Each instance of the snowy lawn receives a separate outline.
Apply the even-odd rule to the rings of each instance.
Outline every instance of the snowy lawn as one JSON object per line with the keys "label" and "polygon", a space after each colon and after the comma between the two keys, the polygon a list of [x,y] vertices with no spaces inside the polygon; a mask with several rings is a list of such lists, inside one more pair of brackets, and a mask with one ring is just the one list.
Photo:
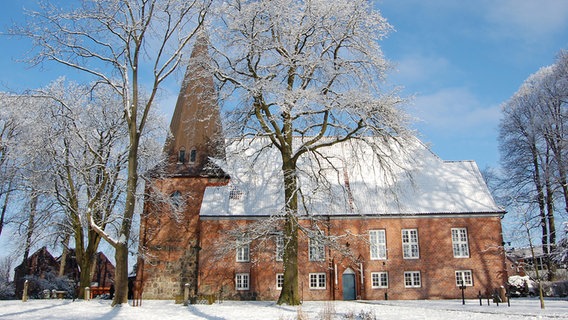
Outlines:
{"label": "snowy lawn", "polygon": [[169,301],[144,301],[141,307],[124,306],[119,308],[111,308],[109,300],[74,301],[68,300],[31,300],[25,303],[18,301],[0,301],[0,319],[130,319],[134,320],[155,319],[208,319],[212,320],[231,319],[259,319],[263,320],[276,319],[280,320],[305,319],[361,319],[362,314],[375,316],[367,319],[393,320],[414,319],[481,319],[485,320],[498,319],[568,319],[568,300],[546,300],[546,309],[541,310],[538,299],[513,299],[510,308],[505,304],[487,306],[487,301],[480,307],[478,300],[467,300],[465,306],[458,300],[416,301],[364,301],[306,302],[301,307],[279,306],[272,302],[246,302],[228,301],[212,305],[191,305],[186,307]]}

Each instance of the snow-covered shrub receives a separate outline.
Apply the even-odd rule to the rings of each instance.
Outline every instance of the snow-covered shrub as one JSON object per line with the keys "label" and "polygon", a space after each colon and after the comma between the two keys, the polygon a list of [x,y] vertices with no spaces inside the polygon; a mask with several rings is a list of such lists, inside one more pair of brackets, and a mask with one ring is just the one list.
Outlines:
{"label": "snow-covered shrub", "polygon": [[46,298],[46,292],[52,292],[53,290],[60,291],[67,291],[65,298],[73,298],[74,290],[73,283],[69,281],[67,277],[57,277],[54,273],[50,272],[43,278],[33,275],[24,277],[25,280],[28,280],[28,296],[31,298]]}
{"label": "snow-covered shrub", "polygon": [[375,314],[374,311],[370,310],[364,311],[366,310],[360,310],[359,313],[355,313],[354,311],[350,311],[344,315],[343,319],[352,320],[376,320],[378,319]]}
{"label": "snow-covered shrub", "polygon": [[545,296],[550,297],[564,297],[568,296],[568,281],[558,281],[554,282],[542,282],[543,292]]}
{"label": "snow-covered shrub", "polygon": [[320,312],[319,315],[318,320],[330,320],[334,319],[336,313],[334,304],[332,303],[334,302],[326,302],[323,308]]}
{"label": "snow-covered shrub", "polygon": [[15,297],[15,287],[13,282],[9,282],[1,281],[0,284],[0,300],[5,300],[14,299]]}

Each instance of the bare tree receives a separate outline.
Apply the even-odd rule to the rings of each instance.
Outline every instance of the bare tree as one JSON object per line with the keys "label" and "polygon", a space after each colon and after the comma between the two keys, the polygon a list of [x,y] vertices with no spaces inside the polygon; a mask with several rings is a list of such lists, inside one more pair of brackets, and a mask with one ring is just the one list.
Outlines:
{"label": "bare tree", "polygon": [[5,93],[1,93],[0,96],[0,202],[0,236],[9,216],[9,212],[8,208],[11,202],[11,197],[16,190],[21,166],[18,162],[19,161],[17,149],[20,142],[19,139],[23,139],[25,132],[25,128],[29,120],[22,117],[22,113],[28,111],[26,99],[15,95]]}
{"label": "bare tree", "polygon": [[[116,218],[115,211],[123,207],[127,156],[128,152],[127,127],[125,120],[121,115],[122,111],[120,97],[108,87],[100,85],[93,88],[89,86],[81,86],[71,83],[67,84],[61,79],[54,82],[47,88],[37,93],[45,103],[44,108],[48,109],[51,116],[45,119],[48,128],[47,143],[44,148],[46,155],[43,159],[51,164],[50,171],[53,178],[52,193],[65,214],[59,231],[69,243],[69,236],[73,237],[75,248],[75,256],[81,271],[80,278],[80,297],[84,288],[89,286],[92,278],[91,272],[95,263],[101,236],[88,222],[93,221],[103,230]],[[66,262],[62,259],[62,272]]]}
{"label": "bare tree", "polygon": [[14,283],[10,279],[11,275],[14,265],[15,259],[13,255],[7,255],[0,258],[0,299],[6,299],[10,298],[14,296]]}
{"label": "bare tree", "polygon": [[[43,101],[26,96],[15,97],[18,102],[17,106],[11,106],[17,108],[17,118],[19,122],[19,132],[16,143],[11,146],[11,157],[18,167],[18,176],[14,188],[15,196],[10,198],[13,205],[11,221],[14,226],[16,237],[21,245],[14,249],[22,254],[23,271],[27,270],[28,259],[31,251],[37,244],[45,241],[52,235],[53,223],[57,217],[57,212],[49,192],[51,179],[49,168],[50,163],[37,155],[39,150],[43,150],[46,144],[47,134],[44,113],[45,109],[38,109]],[[15,288],[22,288],[18,282]],[[21,295],[21,289],[18,290],[17,295]]]}
{"label": "bare tree", "polygon": [[519,199],[518,194],[524,194],[528,202],[534,202],[537,206],[541,222],[541,237],[543,247],[549,247],[549,225],[547,221],[545,190],[544,178],[550,175],[542,173],[547,167],[546,158],[543,154],[543,147],[545,143],[537,128],[538,116],[535,109],[530,107],[534,105],[534,98],[532,94],[531,85],[526,85],[519,90],[503,109],[505,115],[501,123],[500,143],[503,162],[503,167],[507,172],[509,189],[516,192],[514,198]]}
{"label": "bare tree", "polygon": [[15,260],[13,256],[8,255],[0,259],[0,283],[4,284],[10,282],[10,277],[13,267]]}
{"label": "bare tree", "polygon": [[232,102],[229,114],[232,125],[224,126],[239,130],[227,132],[231,137],[264,137],[268,145],[277,148],[282,164],[281,173],[283,181],[285,206],[282,210],[284,219],[284,282],[278,303],[296,305],[300,303],[298,284],[298,234],[300,229],[298,211],[301,188],[298,182],[299,170],[310,171],[298,166],[300,158],[306,157],[329,164],[329,159],[322,158],[320,151],[325,148],[354,139],[370,144],[379,159],[387,158],[388,150],[376,139],[364,139],[371,136],[402,142],[409,136],[406,126],[407,119],[399,107],[403,101],[383,82],[388,65],[381,52],[379,42],[392,28],[370,2],[364,0],[316,1],[235,1],[222,2],[215,8],[218,15],[211,25],[212,57],[215,63],[211,68],[221,84],[223,98],[238,96],[240,100],[236,106]]}
{"label": "bare tree", "polygon": [[526,232],[532,259],[533,259],[534,263],[534,269],[536,276],[536,280],[538,284],[538,288],[540,305],[541,309],[545,308],[543,289],[542,284],[542,280],[539,273],[539,267],[537,261],[537,256],[536,258],[533,242],[532,243],[531,229],[534,229],[534,225],[531,227],[530,219],[526,216],[526,212],[523,220],[522,218],[524,230]]}
{"label": "bare tree", "polygon": [[[92,227],[115,248],[116,271],[115,280],[116,291],[113,306],[127,302],[128,252],[130,235],[135,211],[138,185],[138,156],[141,136],[145,129],[149,113],[158,93],[160,86],[169,75],[177,69],[185,49],[199,27],[211,0],[83,0],[77,8],[59,8],[44,1],[39,11],[30,13],[31,19],[29,25],[11,30],[14,34],[26,36],[32,39],[37,48],[37,54],[29,61],[35,64],[51,61],[65,65],[90,75],[96,81],[109,85],[121,97],[124,116],[128,125],[128,174],[124,209],[116,236],[104,232],[95,219],[90,220]],[[144,90],[147,94],[147,99],[140,99]]]}
{"label": "bare tree", "polygon": [[[540,221],[542,250],[547,256],[553,251],[557,241],[555,217],[556,208],[562,200],[565,213],[568,206],[568,197],[566,159],[568,155],[566,122],[568,115],[565,108],[568,95],[568,56],[562,51],[555,65],[543,68],[529,77],[511,99],[504,104],[503,109],[504,117],[500,126],[500,146],[507,185],[511,198],[521,199],[520,195],[529,202],[535,203]],[[549,280],[554,276],[553,265],[547,257],[548,273]]]}
{"label": "bare tree", "polygon": [[557,246],[553,252],[552,253],[552,257],[553,261],[559,264],[568,264],[568,222],[564,222],[564,234],[563,238],[559,241]]}
{"label": "bare tree", "polygon": [[[537,111],[540,115],[539,129],[546,143],[546,147],[547,163],[549,164],[547,174],[552,176],[547,180],[547,194],[551,195],[555,193],[559,194],[558,198],[563,199],[564,213],[568,213],[568,186],[566,157],[568,156],[568,113],[566,110],[566,104],[568,101],[568,53],[562,51],[556,62],[550,69],[550,73],[543,76],[539,83],[539,87],[536,93],[538,99],[536,106]],[[555,220],[554,213],[554,202],[549,200],[548,204],[547,217],[550,228],[550,239],[551,247],[549,251],[553,250],[557,241]]]}

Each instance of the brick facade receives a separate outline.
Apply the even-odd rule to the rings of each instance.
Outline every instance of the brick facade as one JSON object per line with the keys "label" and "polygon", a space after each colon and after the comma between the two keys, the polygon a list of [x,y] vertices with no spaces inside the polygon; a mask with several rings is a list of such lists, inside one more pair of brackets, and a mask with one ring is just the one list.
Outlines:
{"label": "brick facade", "polygon": [[[450,216],[365,217],[333,218],[328,222],[319,222],[320,228],[333,235],[341,236],[335,245],[339,246],[337,250],[326,247],[324,261],[308,261],[308,238],[300,236],[299,253],[299,278],[301,297],[305,300],[343,300],[343,273],[353,271],[355,275],[356,298],[368,300],[383,300],[386,293],[389,299],[443,299],[460,297],[461,293],[456,283],[456,271],[472,271],[473,285],[465,290],[466,297],[475,298],[480,293],[491,293],[505,283],[505,264],[502,242],[500,217],[496,215],[470,217]],[[206,219],[200,222],[201,248],[199,266],[199,293],[220,295],[228,299],[249,299],[276,300],[280,293],[276,286],[276,275],[283,272],[282,262],[276,262],[276,245],[274,239],[257,240],[250,244],[250,262],[236,262],[236,252],[223,236],[240,224],[255,223],[259,220]],[[387,258],[383,260],[370,260],[369,230],[386,230]],[[419,259],[403,259],[401,229],[414,229],[418,230]],[[468,235],[469,258],[454,258],[451,228],[466,228]],[[419,271],[421,283],[418,288],[405,288],[404,272]],[[372,288],[371,273],[388,272],[388,284],[386,288]],[[310,273],[325,273],[325,288],[310,289]],[[242,273],[249,274],[249,290],[235,290],[235,276]],[[348,248],[352,253],[348,257],[339,252],[340,247]],[[314,222],[302,221],[306,226]]]}
{"label": "brick facade", "polygon": [[[197,256],[199,249],[199,211],[205,187],[225,183],[221,180],[216,180],[204,177],[172,177],[158,180],[153,185],[154,191],[148,189],[147,193],[154,194],[154,199],[147,199],[141,224],[140,243],[140,251],[141,257],[138,261],[137,280],[143,286],[138,289],[143,299],[173,299],[183,294],[184,285],[188,282],[195,293],[197,286]],[[176,207],[167,199],[176,191],[183,195],[183,205]],[[159,190],[163,201],[159,200],[155,190]]]}

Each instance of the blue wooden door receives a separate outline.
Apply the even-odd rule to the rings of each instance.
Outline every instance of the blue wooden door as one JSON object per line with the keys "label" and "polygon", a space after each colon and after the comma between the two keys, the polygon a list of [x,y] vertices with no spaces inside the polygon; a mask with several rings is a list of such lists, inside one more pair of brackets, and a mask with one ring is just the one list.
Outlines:
{"label": "blue wooden door", "polygon": [[355,278],[355,274],[343,274],[342,278],[343,288],[343,300],[355,300],[356,298]]}

